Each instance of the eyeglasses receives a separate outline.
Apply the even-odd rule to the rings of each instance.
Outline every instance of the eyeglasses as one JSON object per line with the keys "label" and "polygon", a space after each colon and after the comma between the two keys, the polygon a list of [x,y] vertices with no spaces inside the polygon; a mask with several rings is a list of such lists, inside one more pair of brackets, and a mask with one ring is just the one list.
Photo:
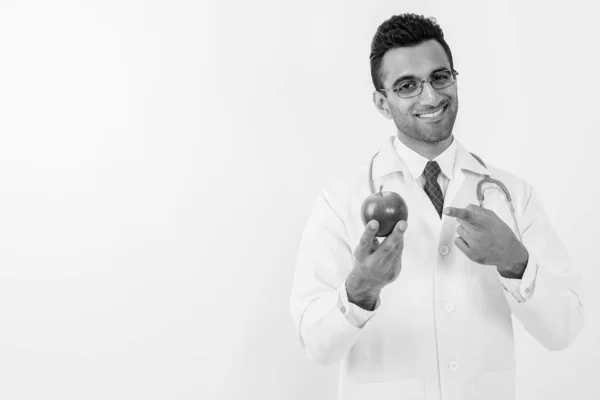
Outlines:
{"label": "eyeglasses", "polygon": [[446,88],[452,85],[456,82],[457,71],[442,70],[434,73],[429,79],[425,80],[407,79],[403,80],[395,87],[391,89],[386,89],[382,88],[377,90],[394,92],[401,98],[409,98],[417,96],[421,94],[425,82],[429,82],[434,89],[438,90]]}

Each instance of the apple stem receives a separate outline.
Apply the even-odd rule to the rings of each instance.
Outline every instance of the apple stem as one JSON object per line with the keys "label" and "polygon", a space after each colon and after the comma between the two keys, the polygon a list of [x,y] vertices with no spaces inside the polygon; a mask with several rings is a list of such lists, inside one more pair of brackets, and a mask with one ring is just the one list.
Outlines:
{"label": "apple stem", "polygon": [[383,185],[380,185],[380,193],[382,196],[382,193]]}

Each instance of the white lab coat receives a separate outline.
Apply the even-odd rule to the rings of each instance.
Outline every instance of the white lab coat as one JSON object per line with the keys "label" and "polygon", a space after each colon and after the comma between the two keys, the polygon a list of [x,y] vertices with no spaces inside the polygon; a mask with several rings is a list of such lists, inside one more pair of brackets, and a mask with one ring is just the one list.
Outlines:
{"label": "white lab coat", "polygon": [[[370,193],[368,182],[368,159],[363,167],[332,184],[318,196],[306,226],[299,250],[290,303],[300,342],[308,357],[322,364],[341,362],[338,400],[378,399],[479,400],[514,400],[515,364],[512,314],[534,338],[549,350],[561,350],[568,346],[581,330],[584,315],[581,277],[549,222],[531,186],[517,177],[488,165],[484,167],[455,139],[457,145],[453,179],[446,194],[445,206],[463,207],[477,203],[476,186],[485,173],[503,182],[511,193],[524,244],[530,255],[523,280],[509,280],[501,277],[494,266],[481,265],[469,260],[454,244],[457,226],[457,219],[443,215],[441,220],[423,189],[413,180],[404,179],[408,166],[401,160],[390,141],[381,149],[373,168],[375,187],[399,193],[407,202],[409,214],[400,277],[383,289],[376,309],[371,313],[347,302],[345,282],[354,265],[353,253],[364,230],[360,214],[362,202]],[[512,216],[502,192],[492,189],[485,192],[485,207],[492,210],[513,228]]]}

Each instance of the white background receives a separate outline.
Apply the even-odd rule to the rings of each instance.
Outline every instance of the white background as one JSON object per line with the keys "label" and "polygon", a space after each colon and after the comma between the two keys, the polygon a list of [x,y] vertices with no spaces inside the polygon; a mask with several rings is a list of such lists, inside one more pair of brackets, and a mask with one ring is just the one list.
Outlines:
{"label": "white background", "polygon": [[585,1],[341,1],[233,1],[214,2],[180,1],[1,1],[0,11],[0,399],[256,399],[267,400],[334,399],[338,365],[323,367],[309,361],[301,352],[287,306],[299,240],[316,193],[345,169],[366,161],[395,127],[372,107],[368,56],[371,39],[378,25],[393,14],[409,11],[436,17],[452,49],[459,78],[460,109],[454,133],[467,147],[489,163],[525,178],[538,190],[547,213],[586,279],[586,328],[567,351],[550,354],[516,326],[519,400],[599,399],[600,317],[595,283],[600,277],[597,268],[598,187],[595,161],[598,147],[599,98],[596,9]]}

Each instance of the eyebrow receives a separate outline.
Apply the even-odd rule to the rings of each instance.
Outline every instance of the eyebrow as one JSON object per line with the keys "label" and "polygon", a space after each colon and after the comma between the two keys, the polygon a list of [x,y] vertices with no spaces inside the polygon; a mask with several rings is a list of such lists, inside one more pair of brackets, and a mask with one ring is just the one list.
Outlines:
{"label": "eyebrow", "polygon": [[[391,87],[393,88],[402,81],[406,79],[412,79],[419,80],[420,78],[414,75],[403,75],[399,77],[393,82],[393,83]],[[449,71],[451,70],[447,67],[440,67],[435,69],[431,72],[429,76],[430,76],[437,72],[444,71]]]}

